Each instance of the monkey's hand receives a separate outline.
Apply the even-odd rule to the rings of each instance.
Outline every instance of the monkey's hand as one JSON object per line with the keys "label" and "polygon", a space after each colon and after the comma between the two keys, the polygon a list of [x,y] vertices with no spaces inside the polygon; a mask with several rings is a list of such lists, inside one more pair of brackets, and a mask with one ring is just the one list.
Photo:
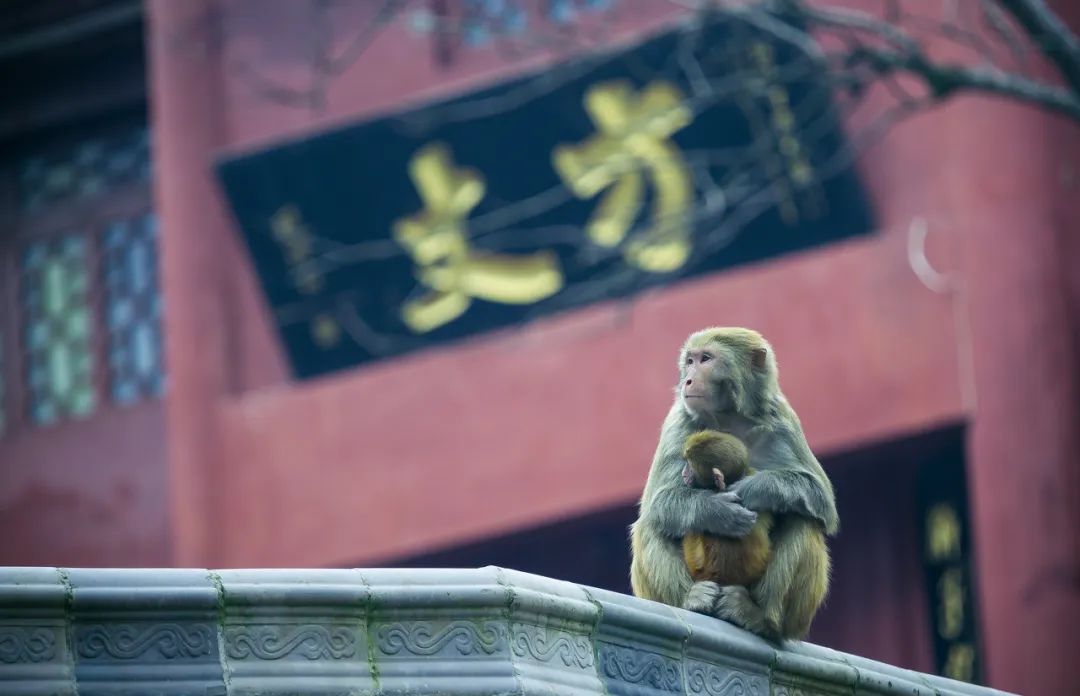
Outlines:
{"label": "monkey's hand", "polygon": [[722,589],[716,582],[708,581],[700,581],[692,585],[684,601],[682,608],[688,611],[709,615],[713,615]]}
{"label": "monkey's hand", "polygon": [[709,494],[710,514],[702,521],[701,530],[712,535],[740,538],[746,536],[753,528],[757,520],[757,513],[744,506],[738,494],[730,491],[724,491]]}
{"label": "monkey's hand", "polygon": [[728,492],[736,494],[747,508],[758,512],[791,513],[817,519],[823,523],[827,529],[835,529],[838,523],[835,506],[831,496],[814,476],[803,472],[787,471],[760,471],[742,479],[729,487]]}
{"label": "monkey's hand", "polygon": [[673,482],[666,487],[657,491],[650,504],[642,508],[642,519],[647,520],[666,536],[672,539],[680,539],[692,530],[719,536],[742,538],[752,530],[757,520],[757,514],[743,506],[738,495],[729,491],[721,492],[690,488]]}

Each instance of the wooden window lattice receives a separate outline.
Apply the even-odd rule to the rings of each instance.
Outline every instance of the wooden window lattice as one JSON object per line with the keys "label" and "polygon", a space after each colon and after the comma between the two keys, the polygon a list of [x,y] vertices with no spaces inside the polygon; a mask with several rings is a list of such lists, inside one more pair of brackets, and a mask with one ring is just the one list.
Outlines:
{"label": "wooden window lattice", "polygon": [[160,395],[164,387],[164,372],[162,368],[162,339],[160,330],[161,298],[158,289],[156,262],[156,219],[151,213],[134,219],[113,221],[103,235],[103,249],[110,380],[110,396],[118,404],[130,404],[141,398]]}
{"label": "wooden window lattice", "polygon": [[23,294],[21,303],[24,319],[24,341],[26,360],[26,379],[29,395],[29,417],[35,423],[45,425],[66,417],[85,417],[93,411],[97,402],[93,378],[94,362],[91,341],[92,323],[88,289],[87,239],[83,234],[72,233],[51,241],[34,243],[26,250],[21,263]]}
{"label": "wooden window lattice", "polygon": [[148,128],[143,126],[83,138],[72,144],[50,147],[30,155],[21,162],[18,175],[19,203],[20,210],[25,213],[33,213],[60,202],[86,200],[106,194],[125,184],[149,181],[151,174],[150,139]]}

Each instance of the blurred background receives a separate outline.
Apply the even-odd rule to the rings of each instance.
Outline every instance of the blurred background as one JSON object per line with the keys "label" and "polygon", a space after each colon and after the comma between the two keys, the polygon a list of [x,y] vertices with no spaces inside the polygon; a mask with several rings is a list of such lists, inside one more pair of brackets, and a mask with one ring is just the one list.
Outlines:
{"label": "blurred background", "polygon": [[1080,8],[1063,0],[893,0],[733,3],[658,0],[3,0],[0,4],[0,536],[0,565],[312,567],[499,565],[629,593],[627,534],[676,381],[676,352],[689,332],[712,324],[755,327],[775,345],[785,391],[837,490],[842,532],[830,542],[835,564],[831,593],[809,640],[899,665],[1028,694],[1069,693],[1080,613],[1080,47]]}

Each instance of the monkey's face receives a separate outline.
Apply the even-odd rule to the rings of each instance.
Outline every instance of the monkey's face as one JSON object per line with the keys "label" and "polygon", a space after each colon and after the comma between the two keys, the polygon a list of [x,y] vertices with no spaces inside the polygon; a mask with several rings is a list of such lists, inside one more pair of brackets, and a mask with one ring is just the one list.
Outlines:
{"label": "monkey's face", "polygon": [[689,415],[698,418],[704,418],[728,409],[731,405],[730,390],[730,367],[727,356],[722,346],[711,344],[689,346],[683,355],[683,363],[681,371],[680,396],[682,404]]}
{"label": "monkey's face", "polygon": [[769,390],[777,390],[775,361],[771,356],[771,350],[760,334],[747,329],[735,328],[713,328],[696,332],[689,337],[680,355],[680,382],[677,390],[678,398],[688,415],[698,421],[706,424],[725,413],[745,413],[754,399],[760,400]]}

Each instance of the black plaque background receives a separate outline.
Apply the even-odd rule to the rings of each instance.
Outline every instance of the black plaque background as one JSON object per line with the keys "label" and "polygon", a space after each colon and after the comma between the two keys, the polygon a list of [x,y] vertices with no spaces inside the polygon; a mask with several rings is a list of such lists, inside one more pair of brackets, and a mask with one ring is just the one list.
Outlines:
{"label": "black plaque background", "polygon": [[[707,29],[695,35],[672,29],[624,51],[587,59],[462,96],[219,162],[218,173],[274,314],[296,377],[305,378],[464,338],[592,302],[623,296],[654,286],[869,232],[873,227],[871,212],[855,174],[848,168],[820,182],[825,214],[789,227],[772,206],[743,225],[733,240],[714,253],[697,255],[692,263],[671,274],[648,274],[627,266],[619,253],[588,245],[581,230],[600,199],[578,200],[563,189],[550,159],[557,144],[578,144],[596,132],[581,103],[589,86],[610,79],[628,79],[638,90],[653,79],[667,79],[689,96],[693,93],[677,52],[690,50],[709,75],[733,70],[753,30],[718,17]],[[516,254],[548,248],[558,254],[567,285],[559,294],[527,307],[475,301],[462,317],[427,334],[414,335],[399,321],[401,303],[426,291],[414,282],[412,261],[406,253],[338,267],[326,274],[324,288],[306,297],[292,285],[286,260],[270,232],[270,218],[283,204],[295,205],[315,238],[343,245],[390,239],[394,220],[419,212],[421,203],[406,168],[415,151],[435,140],[449,145],[456,166],[477,169],[486,180],[486,196],[470,217],[470,221],[553,188],[558,204],[496,233],[481,234],[472,241],[475,248]],[[715,103],[697,102],[696,120],[670,139],[695,163],[699,154],[751,144],[755,137],[743,110],[731,99]],[[811,134],[803,142],[812,148],[812,164],[821,168],[844,144],[825,88],[812,76],[787,87],[794,110]],[[347,335],[332,349],[316,346],[305,318],[321,312],[340,313],[345,308],[364,323],[364,341]],[[710,233],[728,220],[729,211],[695,221],[695,239]],[[638,224],[647,225],[651,202],[647,194]],[[774,44],[779,64],[792,59],[781,44]],[[724,166],[712,166],[709,173],[718,180],[726,174]],[[722,311],[717,311],[716,323],[725,323]],[[762,164],[776,154],[764,152]]]}
{"label": "black plaque background", "polygon": [[[977,616],[978,608],[977,579],[973,571],[974,562],[966,469],[965,464],[967,456],[964,440],[959,436],[950,442],[949,446],[921,463],[918,470],[917,487],[918,530],[923,558],[923,574],[928,605],[935,669],[939,675],[945,675],[945,668],[950,647],[958,643],[965,643],[975,648],[971,683],[983,684],[982,648]],[[946,504],[956,512],[960,523],[959,556],[950,560],[935,560],[930,557],[927,546],[927,512],[937,504]],[[941,636],[939,582],[948,569],[957,569],[960,573],[964,590],[964,615],[960,634],[950,641]]]}

